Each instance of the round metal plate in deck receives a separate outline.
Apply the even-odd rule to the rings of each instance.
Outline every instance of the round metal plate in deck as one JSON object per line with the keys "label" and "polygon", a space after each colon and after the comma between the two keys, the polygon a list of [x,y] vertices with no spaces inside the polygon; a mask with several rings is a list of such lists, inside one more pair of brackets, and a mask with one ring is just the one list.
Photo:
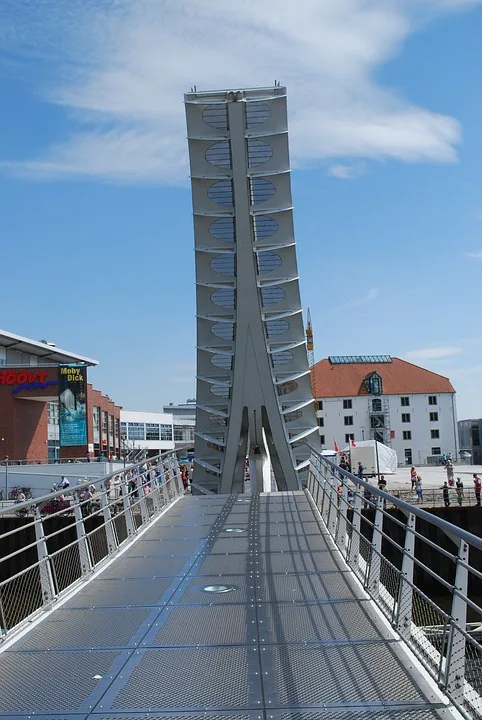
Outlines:
{"label": "round metal plate in deck", "polygon": [[232,591],[236,589],[235,586],[221,585],[209,585],[198,589],[203,592],[210,593],[227,593]]}

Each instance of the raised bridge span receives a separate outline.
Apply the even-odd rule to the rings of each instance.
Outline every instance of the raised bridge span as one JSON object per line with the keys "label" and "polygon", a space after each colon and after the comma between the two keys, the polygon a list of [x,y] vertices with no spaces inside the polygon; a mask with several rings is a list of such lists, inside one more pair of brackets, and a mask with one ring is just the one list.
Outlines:
{"label": "raised bridge span", "polygon": [[[92,499],[77,486],[65,498],[57,494],[15,507],[28,513],[20,523],[9,508],[2,511],[0,607],[2,629],[0,717],[81,720],[181,719],[256,720],[323,720],[385,718],[423,720],[431,718],[482,717],[482,648],[466,620],[481,618],[480,608],[470,596],[480,579],[480,539],[374,489],[368,498],[366,483],[331,466],[313,450],[307,488],[301,491],[226,495],[185,495],[174,453],[101,480]],[[435,530],[447,533],[447,543],[434,542]],[[427,592],[427,580],[446,594]]]}

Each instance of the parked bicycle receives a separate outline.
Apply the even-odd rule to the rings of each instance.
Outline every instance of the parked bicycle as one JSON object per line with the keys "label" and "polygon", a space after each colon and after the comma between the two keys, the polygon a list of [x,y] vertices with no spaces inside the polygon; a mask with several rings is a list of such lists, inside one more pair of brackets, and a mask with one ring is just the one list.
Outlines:
{"label": "parked bicycle", "polygon": [[20,508],[15,510],[15,515],[18,517],[26,517],[30,515],[34,515],[34,509],[33,505],[28,507]]}
{"label": "parked bicycle", "polygon": [[26,500],[32,499],[32,495],[31,488],[25,487],[15,487],[8,493],[8,500],[17,500],[18,497],[22,492]]}

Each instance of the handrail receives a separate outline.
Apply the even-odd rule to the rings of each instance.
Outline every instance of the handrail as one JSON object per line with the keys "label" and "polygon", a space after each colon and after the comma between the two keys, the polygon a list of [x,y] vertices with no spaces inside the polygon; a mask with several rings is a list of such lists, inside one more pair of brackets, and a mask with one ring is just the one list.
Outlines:
{"label": "handrail", "polygon": [[[307,489],[328,531],[347,564],[402,640],[408,644],[425,668],[466,719],[482,718],[482,673],[480,669],[482,646],[478,633],[482,623],[482,539],[434,514],[383,491],[340,467],[311,447],[311,455]],[[424,534],[426,526],[437,530],[456,545],[452,553]],[[393,515],[393,508],[402,512],[405,522]],[[420,521],[427,525],[419,526]]]}
{"label": "handrail", "polygon": [[447,535],[453,535],[482,550],[482,538],[479,537],[417,506],[400,499],[393,495],[381,490],[368,482],[341,468],[339,466],[320,454],[316,449],[312,448],[312,453],[315,454],[340,475],[362,487],[370,490],[371,494],[377,496],[406,513],[412,513],[416,516],[438,527]]}
{"label": "handrail", "polygon": [[[15,504],[0,511],[0,520],[14,513],[24,518],[26,522],[7,524],[8,529],[1,533],[2,553],[0,560],[0,642],[14,633],[43,609],[52,607],[63,595],[77,584],[88,579],[91,573],[114,555],[143,528],[148,526],[169,505],[185,493],[177,453],[172,450],[99,478],[88,478],[85,483],[75,484],[40,497]],[[96,492],[87,492],[92,485]]]}
{"label": "handrail", "polygon": [[[88,477],[86,482],[81,484],[70,485],[66,488],[51,492],[46,495],[34,498],[21,503],[15,503],[15,510],[26,508],[30,506],[35,506],[53,499],[57,498],[61,495],[69,494],[80,489],[86,485],[92,485],[97,486],[125,473],[131,473],[147,463],[157,463],[162,461],[162,459],[177,453],[171,450],[135,464],[114,471],[107,475],[100,478]],[[0,516],[7,514],[11,514],[12,508],[8,507],[0,509]]]}

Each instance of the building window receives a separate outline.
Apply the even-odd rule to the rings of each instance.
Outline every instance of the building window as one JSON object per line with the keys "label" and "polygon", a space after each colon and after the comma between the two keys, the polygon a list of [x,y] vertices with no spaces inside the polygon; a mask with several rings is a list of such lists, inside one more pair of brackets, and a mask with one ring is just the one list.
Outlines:
{"label": "building window", "polygon": [[323,410],[323,401],[319,400],[321,401],[318,401],[317,409],[321,411]]}
{"label": "building window", "polygon": [[433,395],[429,396],[428,397],[428,404],[431,405],[437,405],[437,396]]}
{"label": "building window", "polygon": [[408,465],[412,465],[412,451],[409,447],[404,450],[405,462]]}
{"label": "building window", "polygon": [[120,423],[121,433],[121,438],[124,440],[128,439],[127,438],[127,424],[126,422],[122,422]]}
{"label": "building window", "polygon": [[411,431],[403,431],[402,434],[403,440],[411,440]]}
{"label": "building window", "polygon": [[98,432],[100,428],[100,408],[98,407],[93,407],[93,429]]}
{"label": "building window", "polygon": [[160,441],[160,433],[159,424],[146,423],[145,427],[146,429],[146,440]]}
{"label": "building window", "polygon": [[431,412],[429,413],[430,421],[433,422],[438,421],[438,412]]}
{"label": "building window", "polygon": [[364,384],[368,392],[372,395],[382,395],[383,393],[382,379],[380,375],[375,372],[366,377],[364,381]]}
{"label": "building window", "polygon": [[354,434],[352,433],[348,434],[345,434],[345,442],[348,443],[353,440],[354,442]]}
{"label": "building window", "polygon": [[318,418],[318,426],[320,427],[324,427],[324,418]]}
{"label": "building window", "polygon": [[49,425],[59,425],[59,407],[57,402],[47,402],[48,422]]}
{"label": "building window", "polygon": [[431,432],[431,439],[439,439],[440,437],[439,429],[432,429]]}
{"label": "building window", "polygon": [[472,425],[470,429],[471,442],[472,446],[480,446],[480,433],[479,426],[477,425]]}
{"label": "building window", "polygon": [[346,426],[353,425],[353,416],[345,416],[344,419],[344,425]]}
{"label": "building window", "polygon": [[160,429],[161,427],[161,440],[168,441],[172,441],[173,439],[173,433],[172,426],[167,424],[161,424]]}
{"label": "building window", "polygon": [[144,423],[128,423],[128,436],[129,440],[145,440],[145,428]]}
{"label": "building window", "polygon": [[320,435],[320,441],[321,445],[324,445],[325,443],[325,437],[324,435]]}
{"label": "building window", "polygon": [[441,455],[441,448],[439,447],[432,447],[431,451],[433,456],[434,455],[437,456],[437,455]]}
{"label": "building window", "polygon": [[109,435],[109,441],[111,446],[113,446],[114,436],[114,417],[110,414],[108,419]]}
{"label": "building window", "polygon": [[194,442],[194,426],[190,425],[174,425],[174,442]]}
{"label": "building window", "polygon": [[102,411],[102,434],[105,439],[107,437],[108,427],[108,414],[106,411]]}
{"label": "building window", "polygon": [[119,419],[116,419],[115,422],[115,434],[118,441],[120,434],[120,424]]}
{"label": "building window", "polygon": [[343,409],[352,409],[352,400],[350,399],[344,399],[343,402]]}
{"label": "building window", "polygon": [[382,404],[381,399],[377,398],[377,399],[372,400],[372,412],[381,412],[382,410]]}
{"label": "building window", "polygon": [[402,407],[406,407],[410,406],[410,398],[407,396],[402,396],[400,397],[401,405]]}
{"label": "building window", "polygon": [[405,423],[409,423],[410,421],[410,414],[408,413],[402,413],[401,418],[402,422]]}

